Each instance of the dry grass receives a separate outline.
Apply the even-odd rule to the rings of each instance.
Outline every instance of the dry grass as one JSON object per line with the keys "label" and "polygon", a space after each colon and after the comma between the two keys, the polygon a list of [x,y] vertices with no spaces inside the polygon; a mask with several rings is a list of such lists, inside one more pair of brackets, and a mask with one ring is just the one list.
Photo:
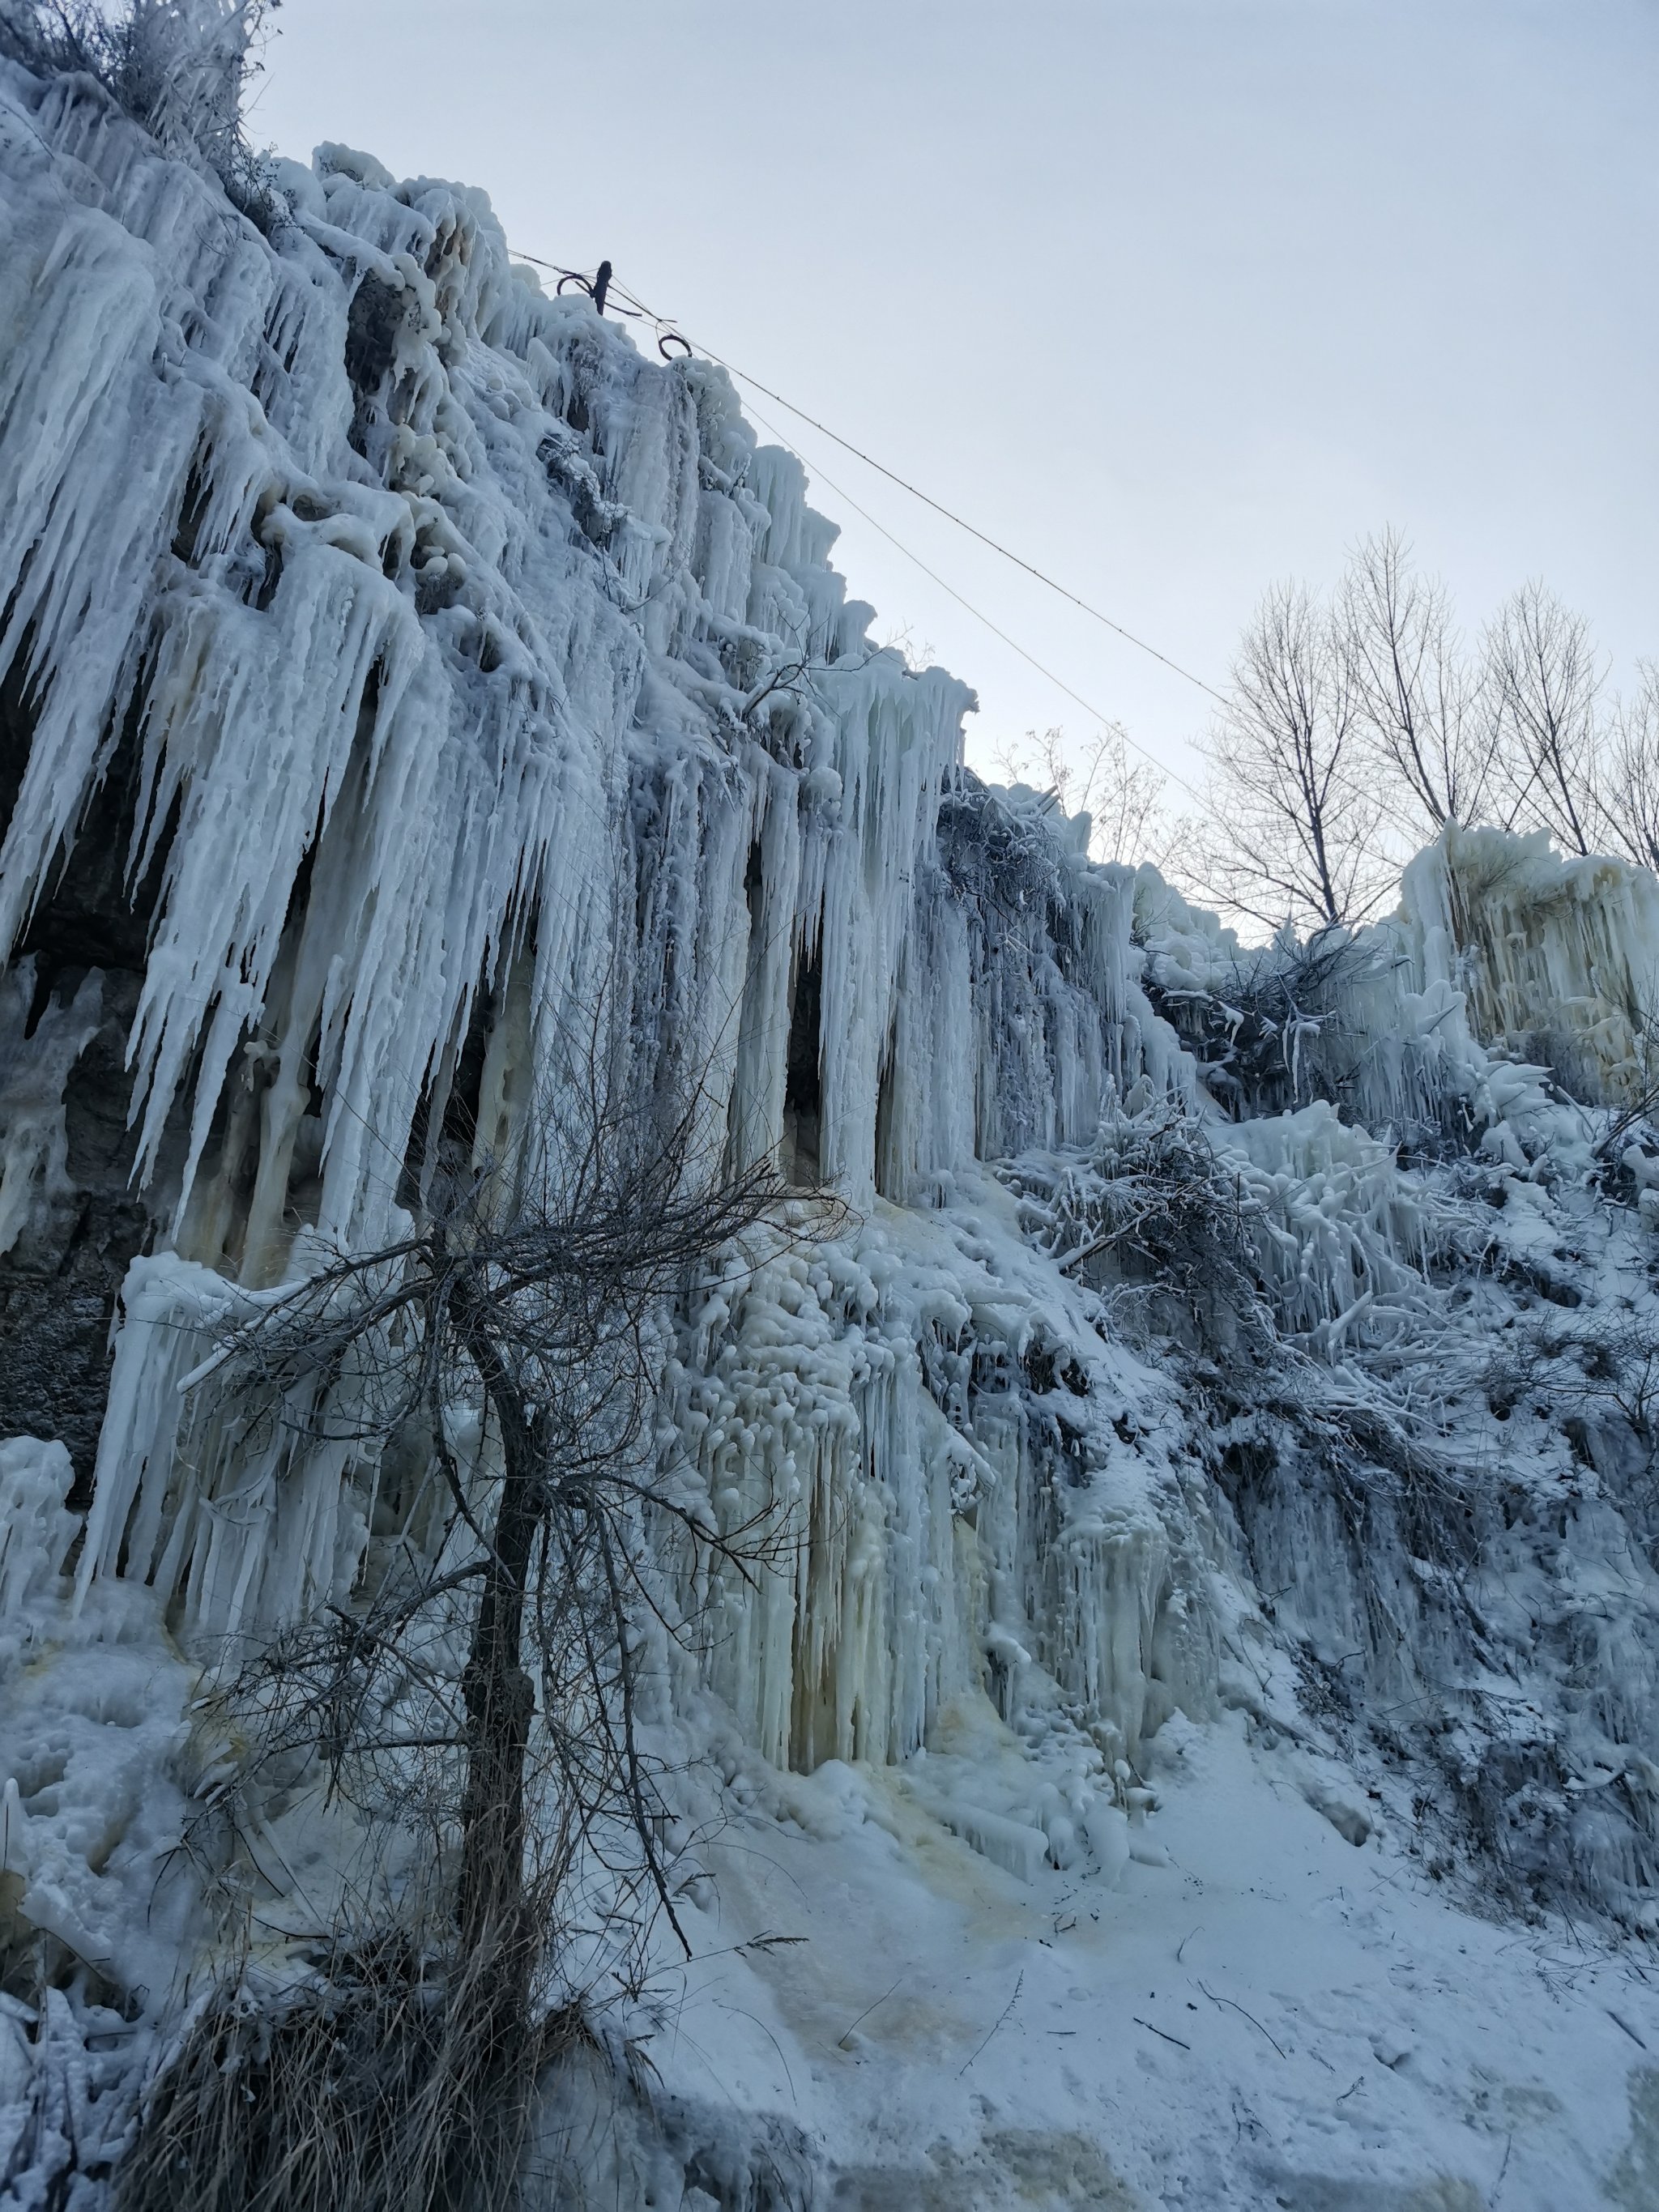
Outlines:
{"label": "dry grass", "polygon": [[514,1996],[503,2006],[500,1992],[521,1987],[522,1966],[505,1946],[476,1948],[454,1964],[423,1953],[395,1931],[339,1951],[304,1984],[262,2001],[244,1977],[204,2008],[145,2102],[138,2139],[114,2188],[113,2212],[505,2212],[516,2203],[537,2076],[548,2061],[586,2037],[574,2006],[532,2028]]}

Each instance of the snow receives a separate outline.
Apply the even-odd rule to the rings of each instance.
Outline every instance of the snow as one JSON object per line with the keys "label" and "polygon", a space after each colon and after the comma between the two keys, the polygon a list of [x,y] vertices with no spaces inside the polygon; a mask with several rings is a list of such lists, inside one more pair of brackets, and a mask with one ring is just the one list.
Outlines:
{"label": "snow", "polygon": [[1415,963],[1426,983],[1454,986],[1467,993],[1474,1025],[1486,1042],[1528,1056],[1551,1042],[1562,1060],[1558,1072],[1577,1097],[1615,1101],[1641,1076],[1650,1046],[1644,1036],[1659,988],[1659,886],[1651,872],[1609,858],[1562,856],[1552,850],[1547,836],[1507,836],[1490,830],[1462,830],[1457,825],[1410,866],[1405,881],[1405,922]]}
{"label": "snow", "polygon": [[0,1441],[0,1907],[35,1996],[0,1998],[0,2185],[27,2204],[75,2171],[99,2189],[134,2095],[214,1951],[216,1911],[257,1894],[260,1971],[300,1972],[301,1932],[350,1886],[362,1833],[304,1780],[268,1790],[203,1700],[228,1657],[374,1577],[386,1474],[372,1449],[246,1431],[208,1389],[221,1331],[339,1249],[374,1249],[408,1223],[449,1097],[475,1086],[475,1162],[536,1146],[580,1018],[610,992],[641,1068],[702,1074],[715,1143],[839,1195],[836,1233],[722,1255],[675,1321],[659,1413],[692,1496],[728,1531],[764,1519],[774,1541],[751,1571],[659,1559],[707,1632],[693,1666],[643,1623],[641,1706],[682,1797],[677,1872],[696,1949],[600,2023],[662,2077],[653,2111],[580,2066],[550,2096],[546,2146],[595,2200],[757,2202],[872,2203],[1551,2208],[1655,2203],[1659,2160],[1659,1580],[1650,1473],[1659,1134],[1636,1113],[1659,947],[1659,890],[1642,871],[1454,828],[1407,870],[1398,915],[1354,938],[1247,950],[1146,868],[1096,865],[1048,794],[984,787],[959,764],[965,686],[873,645],[793,456],[757,443],[720,369],[649,360],[580,297],[545,297],[475,190],[389,173],[343,146],[276,171],[289,216],[264,237],[189,161],[164,158],[84,80],[46,83],[0,70],[0,674],[29,743],[0,854],[0,1249],[34,1266],[77,1206],[65,1106],[107,1002],[104,970],[51,956],[52,901],[103,799],[131,796],[123,879],[147,920],[129,1039],[135,1183],[152,1232],[126,1273],[89,1504],[60,1443]]}
{"label": "snow", "polygon": [[[1578,1948],[1565,1930],[1529,1933],[1466,1917],[1374,1840],[1357,1847],[1310,1806],[1285,1759],[1250,1749],[1240,1715],[1213,1727],[1167,1726],[1155,1766],[1163,1864],[1139,1854],[1113,1879],[1048,1870],[1026,1883],[938,1829],[903,1771],[829,1767],[777,1786],[785,1819],[751,1810],[711,1850],[721,1909],[702,1929],[704,1959],[663,1978],[660,2033],[650,2045],[684,2141],[757,2169],[812,2157],[854,2203],[1325,2208],[1556,2208],[1650,2203],[1653,2143],[1651,2051],[1659,2039],[1659,1990],[1632,1966]],[[619,2129],[622,2202],[637,2179]],[[879,2172],[890,2194],[860,2195]]]}

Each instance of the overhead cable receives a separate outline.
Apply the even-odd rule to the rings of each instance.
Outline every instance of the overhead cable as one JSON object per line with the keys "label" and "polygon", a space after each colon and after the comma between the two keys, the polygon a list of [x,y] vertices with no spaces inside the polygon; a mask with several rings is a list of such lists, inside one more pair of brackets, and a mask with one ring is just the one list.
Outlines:
{"label": "overhead cable", "polygon": [[[805,456],[799,456],[824,485],[934,583],[1024,661],[1103,726],[1115,729],[1124,743],[1151,763],[1159,774],[1180,787],[1207,809],[1210,804],[1206,795],[1140,744],[1118,722],[1079,693],[951,585],[814,463],[805,463]],[[752,418],[793,452],[785,435],[751,408]]]}
{"label": "overhead cable", "polygon": [[[700,344],[695,349],[839,446],[943,517],[1224,706],[1229,704],[1224,694],[846,439],[707,346]],[[1158,759],[1104,712],[1082,696],[955,588],[814,463],[798,454],[823,484],[949,596],[1066,696],[1103,725],[1116,727],[1125,742],[1159,771],[1207,808],[1206,796]],[[613,277],[609,290],[629,307],[611,311],[651,322],[658,332],[660,352],[675,341],[692,351],[691,343],[669,319],[663,318]],[[522,252],[517,257],[591,289],[590,281],[579,272]],[[787,436],[750,407],[755,420],[789,450],[796,451]]]}
{"label": "overhead cable", "polygon": [[[1125,640],[1224,705],[1229,703],[1223,693],[1047,574],[816,418],[705,344],[698,343],[696,349],[767,398],[781,406],[930,508]],[[611,289],[631,305],[639,315],[666,331],[672,326],[614,279]]]}

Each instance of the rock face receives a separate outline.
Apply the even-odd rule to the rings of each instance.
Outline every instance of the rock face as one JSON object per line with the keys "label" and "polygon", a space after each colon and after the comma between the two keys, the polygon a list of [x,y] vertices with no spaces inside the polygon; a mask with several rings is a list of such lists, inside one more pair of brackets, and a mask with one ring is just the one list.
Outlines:
{"label": "rock face", "polygon": [[[3,70],[0,106],[0,1573],[7,2001],[0,2165],[20,2191],[106,2179],[143,2058],[210,1933],[200,1868],[178,1848],[234,1786],[234,1746],[204,1763],[181,1719],[199,1674],[330,1606],[346,1615],[419,1534],[423,1464],[249,1431],[181,1391],[224,1318],[339,1249],[376,1250],[420,1214],[438,1152],[514,1158],[539,1142],[574,1021],[601,1005],[640,1081],[703,1085],[721,1145],[845,1206],[835,1237],[714,1264],[665,1322],[664,1443],[722,1530],[779,1516],[775,1555],[700,1584],[695,1664],[640,1627],[651,1724],[684,1782],[682,1914],[723,1955],[722,1911],[760,1948],[730,1970],[780,2062],[744,2044],[738,2127],[677,2076],[653,2131],[632,2111],[602,2127],[613,2201],[671,2170],[701,2201],[1110,2203],[1163,2186],[1153,2135],[1016,2039],[1086,2034],[1097,2079],[1133,2033],[1191,2054],[1200,2004],[1301,2063],[1255,2016],[1282,1980],[1312,2052],[1318,1972],[1246,1954],[1167,2018],[1086,1948],[1129,1884],[1149,1926],[1185,1863],[1286,1864],[1346,1900],[1325,1852],[1534,1917],[1566,1905],[1603,1930],[1653,1926],[1659,1779],[1652,1130],[1615,1112],[1633,1091],[1659,924],[1650,878],[1455,830],[1412,866],[1397,918],[1358,937],[1248,951],[1147,871],[1090,863],[1087,824],[961,766],[962,684],[872,644],[793,456],[758,444],[720,370],[649,360],[580,297],[545,297],[473,191],[386,173],[343,147],[277,168],[280,207],[262,231],[80,79]],[[1232,2117],[1245,2061],[1223,2052],[1199,2090],[1173,2088],[1197,2202],[1355,2203],[1382,2135],[1322,2166],[1347,2076],[1297,2090],[1308,2129],[1271,2144]],[[1422,2030],[1347,1991],[1318,2033],[1382,2073],[1395,2203],[1461,2203],[1480,2128],[1450,2077],[1410,2105]],[[300,1927],[349,1882],[352,1832],[301,1776],[248,1802],[244,1882],[278,1976],[301,1971]],[[1615,2092],[1581,2141],[1539,2154],[1556,2207],[1622,2143],[1624,2057],[1605,2004],[1574,2017]],[[749,1821],[798,1887],[819,1947],[783,1975],[775,1899],[697,1836]],[[1479,1956],[1495,2003],[1524,2002],[1498,1954],[1436,1903],[1410,1940]],[[1032,2111],[996,2117],[972,2078],[987,2030]],[[888,2106],[854,2075],[890,2032],[908,2053]],[[945,1986],[964,1944],[1004,2012]],[[1094,2027],[1021,2021],[1039,1990]],[[890,2000],[858,1978],[914,1947]],[[570,2158],[598,2089],[568,2082]]]}
{"label": "rock face", "polygon": [[[135,884],[128,873],[136,823],[137,762],[130,744],[88,798],[82,819],[51,884],[16,941],[0,993],[0,1121],[9,1146],[0,1237],[0,1432],[62,1438],[80,1478],[76,1504],[86,1504],[104,1407],[118,1291],[129,1263],[154,1235],[156,1218],[134,1185],[136,1145],[129,1127],[131,1086],[126,1048],[144,977],[156,877]],[[33,726],[25,659],[13,662],[0,720],[0,818],[10,819],[31,757]]]}
{"label": "rock face", "polygon": [[[77,1053],[62,1101],[64,1191],[40,1228],[19,1238],[0,1270],[0,1426],[8,1433],[61,1438],[82,1480],[76,1503],[87,1504],[106,1392],[118,1294],[128,1265],[144,1243],[153,1225],[128,1185],[132,1151],[125,1121],[130,1087],[123,1063],[127,1017],[137,998],[136,981],[93,970],[90,1009],[81,977],[70,1005],[95,1012],[97,1024]],[[125,1007],[109,985],[126,981]]]}

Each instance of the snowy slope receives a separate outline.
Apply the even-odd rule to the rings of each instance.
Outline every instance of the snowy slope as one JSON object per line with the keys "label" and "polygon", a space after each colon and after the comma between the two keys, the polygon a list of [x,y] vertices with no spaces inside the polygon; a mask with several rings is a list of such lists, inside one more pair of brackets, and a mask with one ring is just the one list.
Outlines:
{"label": "snowy slope", "polygon": [[961,769],[962,685],[873,646],[792,457],[757,443],[719,369],[650,360],[580,297],[547,298],[472,190],[386,173],[341,147],[277,173],[285,212],[266,236],[81,78],[46,82],[0,72],[0,1265],[5,1272],[0,1461],[0,2172],[10,2202],[99,2201],[144,2079],[214,1959],[234,1893],[272,1987],[351,1883],[362,1837],[311,1788],[261,1789],[192,1720],[202,1670],[376,1575],[398,1474],[368,1454],[246,1436],[181,1390],[218,1321],[343,1245],[382,1243],[419,1203],[424,1133],[459,1100],[483,1152],[522,1142],[572,1011],[618,991],[641,1061],[703,1070],[730,1146],[846,1200],[836,1237],[712,1269],[677,1318],[663,1411],[722,1526],[777,1509],[785,1540],[763,1572],[714,1577],[701,1666],[646,1641],[651,1726],[683,1796],[678,1880],[696,1947],[601,2024],[656,2069],[649,2100],[595,2060],[551,2085],[542,2157],[596,2203],[1566,2208],[1659,2204],[1659,1630],[1655,1133],[1635,1115],[1659,929],[1650,878],[1455,830],[1408,871],[1399,916],[1355,940],[1245,953],[1148,872],[1088,863],[1087,825]]}

